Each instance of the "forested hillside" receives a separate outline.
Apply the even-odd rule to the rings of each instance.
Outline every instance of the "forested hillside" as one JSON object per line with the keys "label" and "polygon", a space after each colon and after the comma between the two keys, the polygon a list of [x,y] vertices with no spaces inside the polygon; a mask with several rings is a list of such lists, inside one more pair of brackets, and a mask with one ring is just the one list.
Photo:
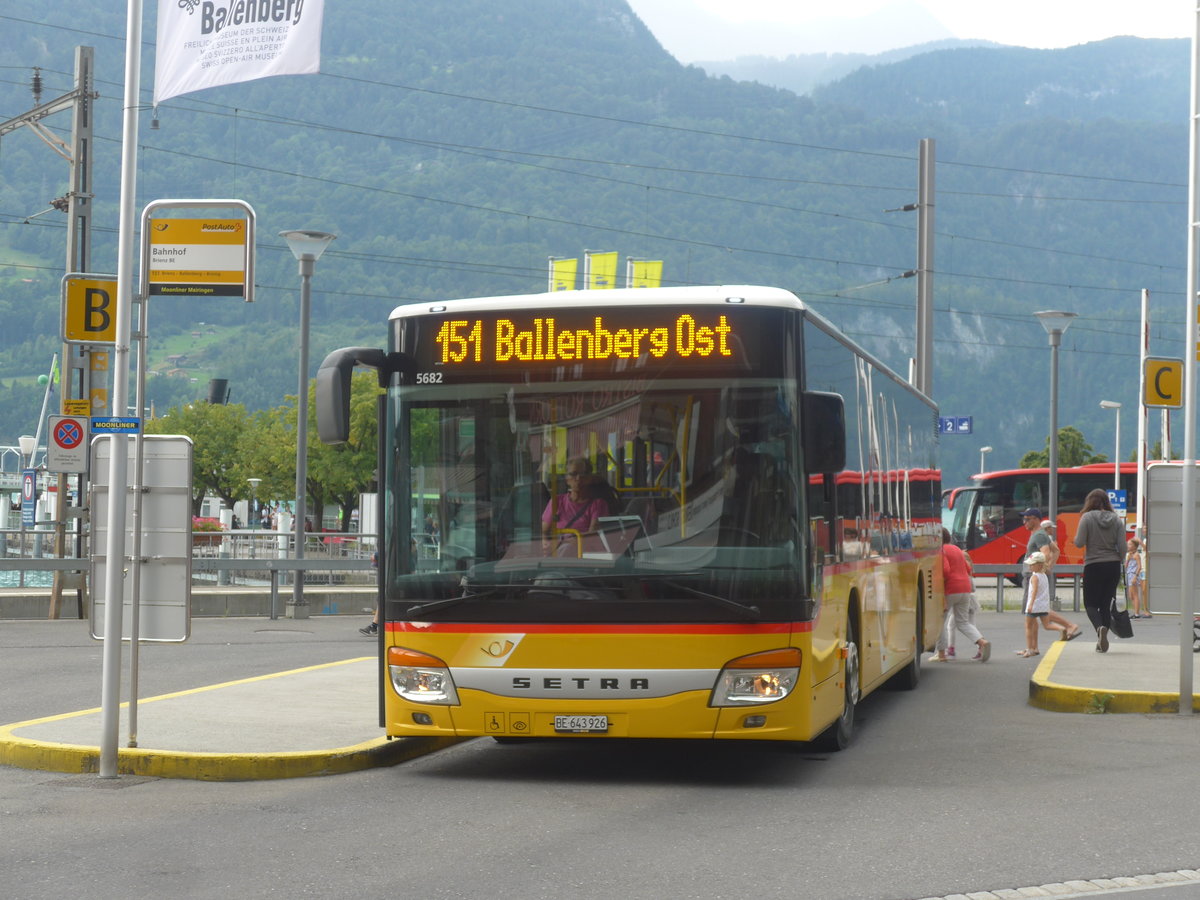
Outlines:
{"label": "forested hillside", "polygon": [[952,48],[972,46],[998,46],[991,42],[971,40],[944,39],[875,54],[859,53],[810,53],[790,55],[783,58],[763,56],[744,56],[729,60],[700,61],[695,64],[714,76],[727,76],[736,81],[753,81],[807,95],[817,87],[840,79],[865,66],[886,65],[904,60],[916,55]]}
{"label": "forested hillside", "polygon": [[[979,445],[996,447],[988,463],[1005,466],[1046,441],[1048,350],[1035,310],[1060,307],[1081,313],[1063,343],[1060,424],[1076,424],[1099,450],[1111,452],[1112,417],[1098,399],[1136,402],[1139,290],[1154,291],[1155,354],[1182,356],[1187,156],[1187,42],[1120,39],[1059,51],[986,48],[940,50],[860,70],[808,97],[685,68],[664,52],[623,0],[533,0],[511,5],[480,0],[343,0],[326,11],[322,75],[277,78],[185,95],[151,111],[153,4],[148,4],[139,157],[138,205],[163,197],[241,197],[258,211],[258,302],[156,300],[151,311],[152,398],[158,405],[203,397],[209,376],[229,378],[233,399],[254,408],[278,405],[294,391],[298,307],[296,266],[278,231],[313,227],[339,235],[314,275],[312,367],[336,345],[383,343],[385,315],[399,302],[544,290],[547,256],[575,256],[589,249],[664,260],[666,283],[766,283],[791,288],[902,374],[913,351],[916,215],[895,210],[916,200],[918,140],[937,139],[935,396],[947,414],[975,416],[975,435],[942,440],[947,482],[959,482],[977,466]],[[66,190],[67,165],[26,128],[0,139],[0,423],[0,444],[32,429],[42,398],[35,381],[56,349],[65,224],[57,211],[23,223]],[[88,43],[98,54],[95,270],[115,269],[124,11],[75,0],[61,0],[19,19],[0,12],[0,121],[31,108],[30,67],[41,66],[46,99],[68,91],[74,45]],[[187,356],[187,366],[168,374],[166,356]],[[45,123],[65,135],[70,117],[60,114]]]}

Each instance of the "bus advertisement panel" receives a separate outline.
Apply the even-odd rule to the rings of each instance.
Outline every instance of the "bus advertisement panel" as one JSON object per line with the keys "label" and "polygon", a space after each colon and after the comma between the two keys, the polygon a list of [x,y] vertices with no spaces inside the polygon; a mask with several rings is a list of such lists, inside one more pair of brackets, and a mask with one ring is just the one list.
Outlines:
{"label": "bus advertisement panel", "polygon": [[[318,374],[318,420],[323,439],[338,440],[349,370],[364,362],[380,371],[383,514],[381,557],[381,721],[390,736],[607,737],[813,740],[835,749],[848,742],[859,697],[890,680],[912,688],[919,678],[921,652],[935,641],[942,610],[936,408],[785,290],[741,286],[572,292],[405,305],[392,312],[388,352],[352,348],[329,355]],[[432,554],[410,524],[429,515],[441,540]]]}

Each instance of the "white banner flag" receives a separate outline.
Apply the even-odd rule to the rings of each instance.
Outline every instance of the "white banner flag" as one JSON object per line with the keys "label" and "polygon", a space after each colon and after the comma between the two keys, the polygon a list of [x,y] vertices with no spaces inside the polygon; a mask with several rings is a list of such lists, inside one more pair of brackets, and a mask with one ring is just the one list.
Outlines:
{"label": "white banner flag", "polygon": [[247,81],[275,75],[318,73],[324,0],[159,0],[157,28],[154,103],[204,88]]}

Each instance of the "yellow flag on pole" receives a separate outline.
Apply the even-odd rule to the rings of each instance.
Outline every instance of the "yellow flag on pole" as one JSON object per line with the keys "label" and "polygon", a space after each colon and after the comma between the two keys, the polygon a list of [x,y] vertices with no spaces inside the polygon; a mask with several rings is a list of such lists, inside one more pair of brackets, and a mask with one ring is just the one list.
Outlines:
{"label": "yellow flag on pole", "polygon": [[616,285],[618,254],[615,250],[606,252],[585,252],[585,289],[614,289]]}
{"label": "yellow flag on pole", "polygon": [[550,257],[549,274],[549,292],[575,290],[578,267],[578,258],[558,258]]}
{"label": "yellow flag on pole", "polygon": [[663,260],[629,260],[628,287],[637,288],[655,288],[661,285]]}

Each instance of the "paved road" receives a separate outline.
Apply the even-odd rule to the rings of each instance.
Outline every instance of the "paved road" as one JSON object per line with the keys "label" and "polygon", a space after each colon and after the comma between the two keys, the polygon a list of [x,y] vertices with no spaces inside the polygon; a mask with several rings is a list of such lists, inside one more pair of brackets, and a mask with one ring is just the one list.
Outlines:
{"label": "paved road", "polygon": [[[670,743],[552,742],[509,747],[478,739],[398,766],[332,777],[241,783],[71,776],[0,767],[0,869],[11,896],[50,897],[87,888],[89,896],[267,897],[272,896],[463,898],[673,898],[766,897],[897,900],[1194,868],[1199,864],[1192,785],[1200,762],[1200,719],[1168,715],[1068,715],[1030,708],[1025,701],[1035,660],[1019,660],[1008,651],[1021,645],[1019,616],[984,614],[981,624],[996,646],[992,663],[929,665],[916,693],[880,693],[864,702],[856,743],[845,753],[823,756],[768,747]],[[192,643],[149,648],[143,655],[143,693],[151,694],[362,655],[356,619],[301,621],[198,620]],[[96,705],[100,646],[78,638],[75,623],[0,623],[0,720],[9,721]],[[1139,629],[1140,640],[1172,643],[1176,625],[1166,617]],[[1191,888],[1166,888],[1153,896],[1181,900]]]}

